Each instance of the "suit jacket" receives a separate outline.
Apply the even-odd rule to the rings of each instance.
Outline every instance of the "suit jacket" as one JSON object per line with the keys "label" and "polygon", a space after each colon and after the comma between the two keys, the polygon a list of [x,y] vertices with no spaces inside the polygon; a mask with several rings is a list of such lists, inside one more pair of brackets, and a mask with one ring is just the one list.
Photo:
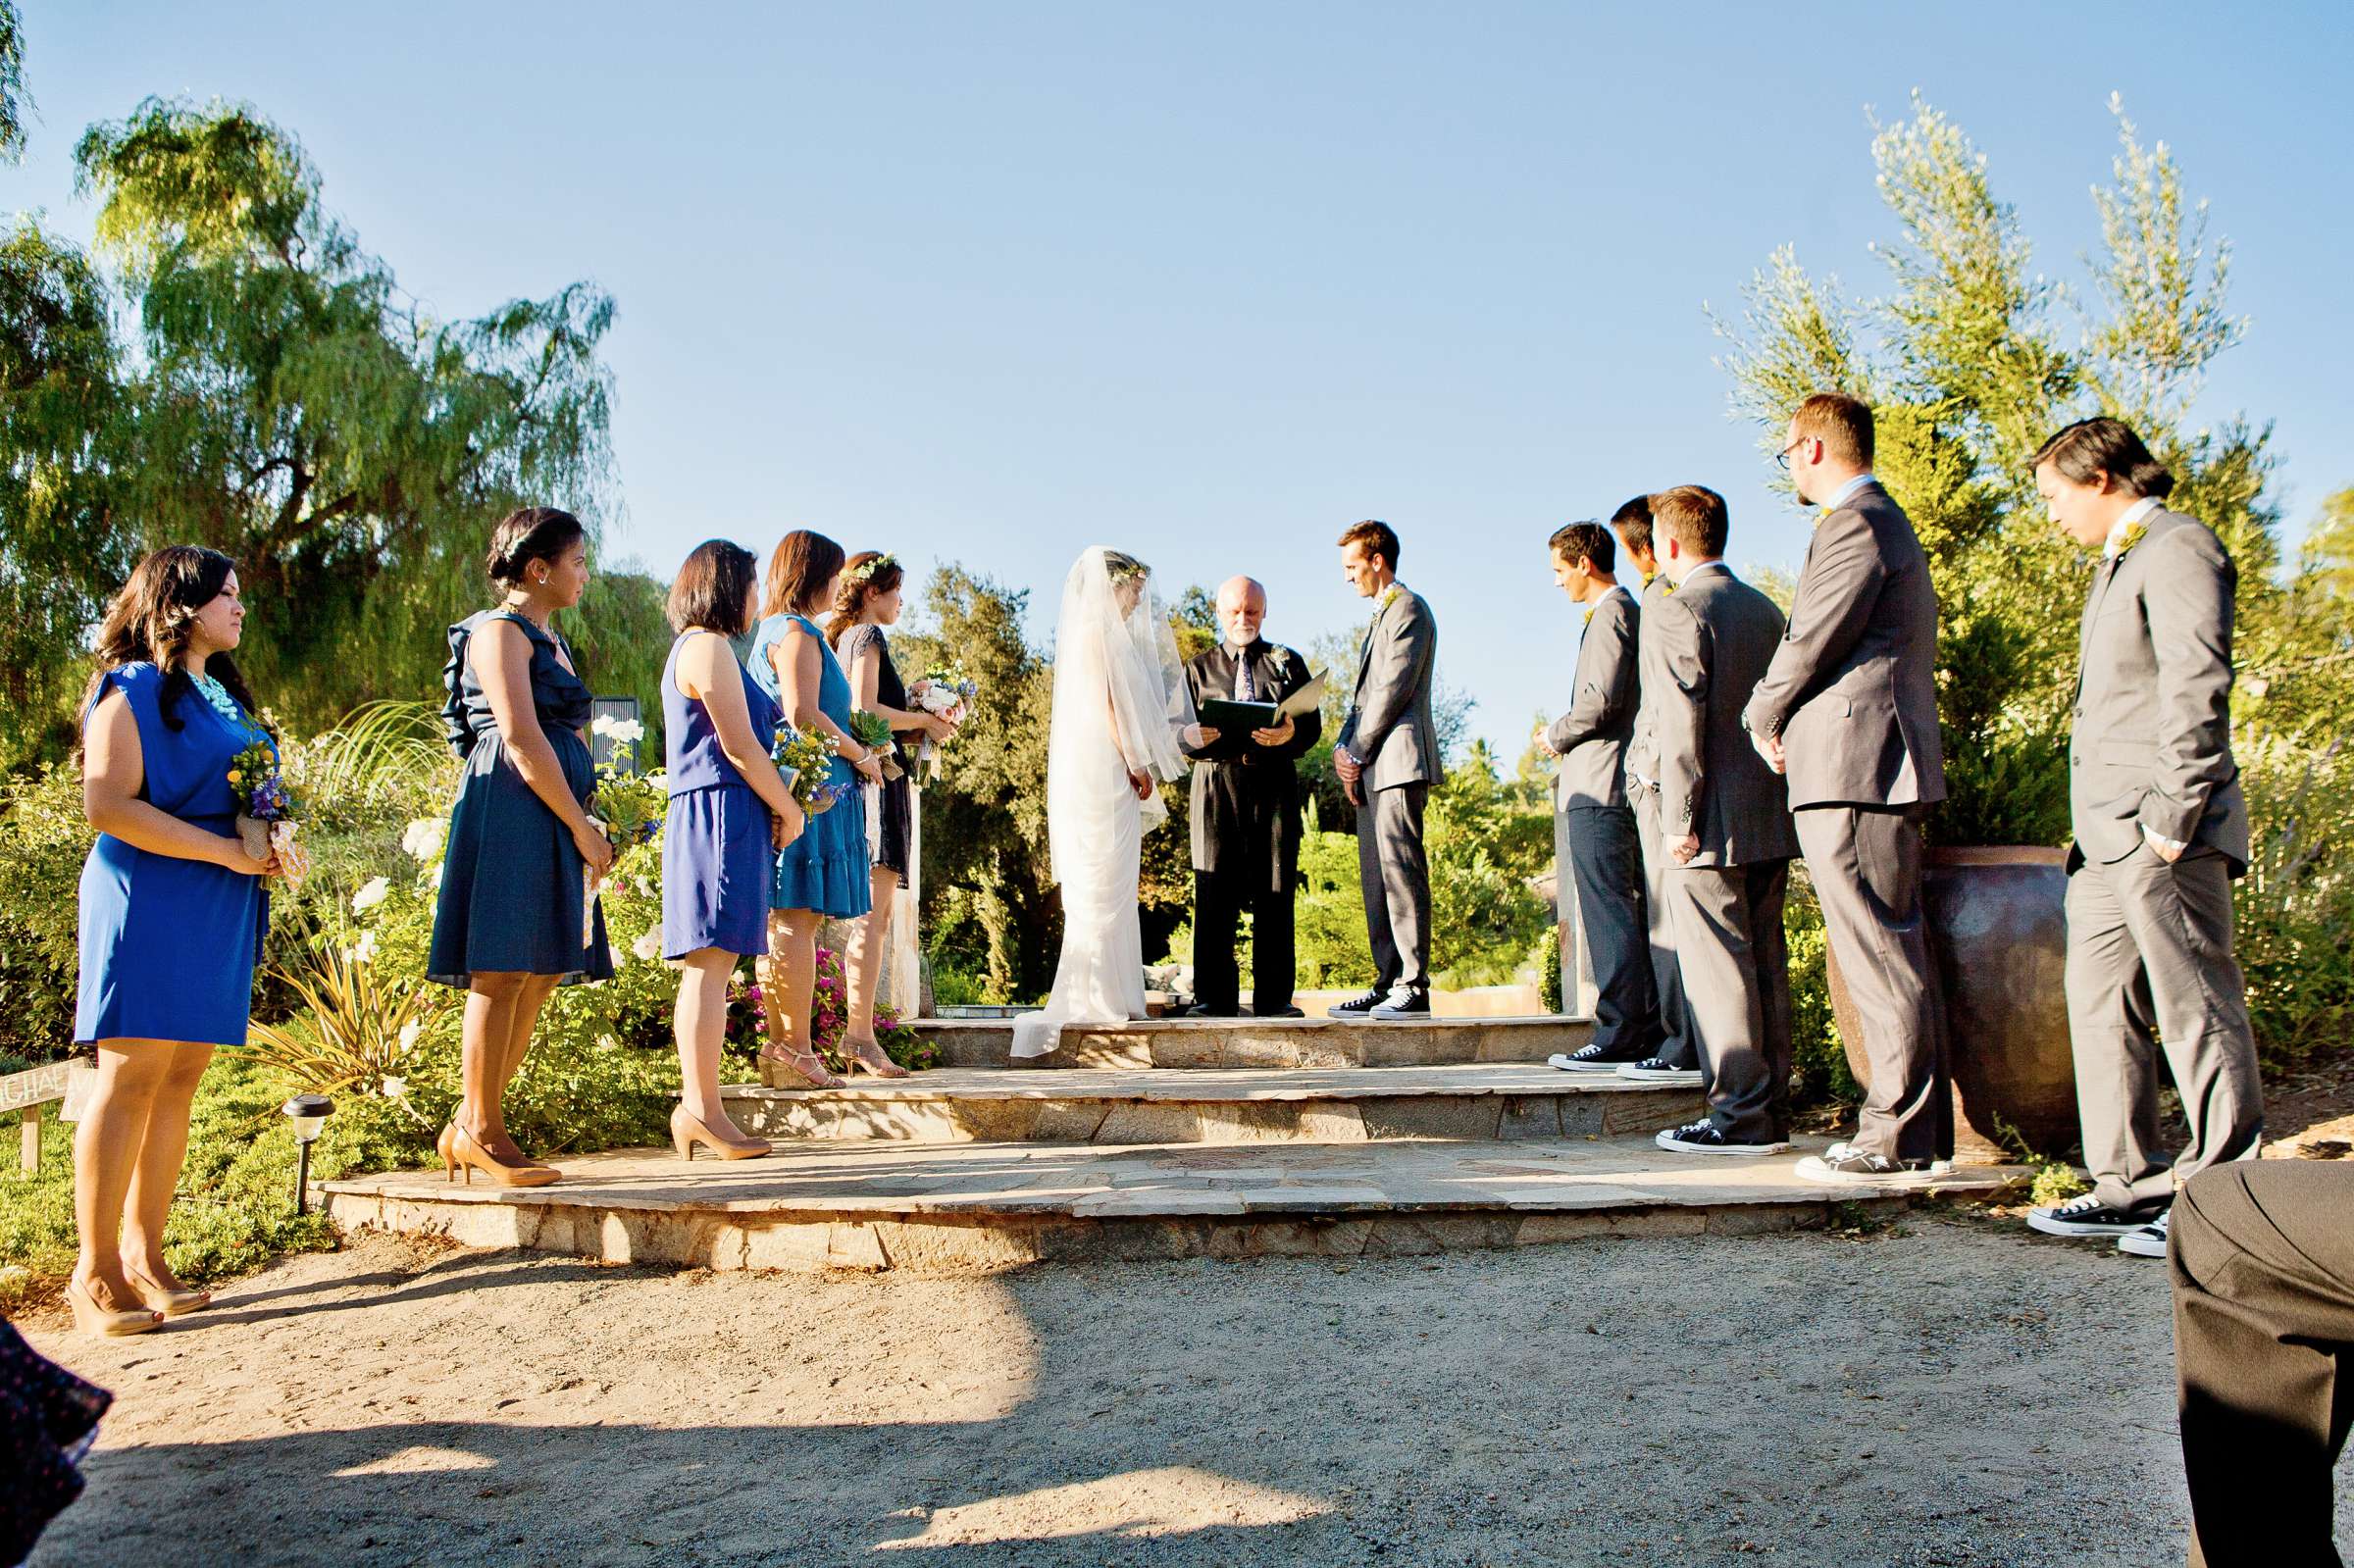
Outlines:
{"label": "suit jacket", "polygon": [[2216,534],[2193,519],[2161,509],[2145,517],[2139,538],[2094,568],[2080,633],[2080,668],[2071,744],[2071,805],[2076,853],[2100,864],[2122,860],[2139,846],[2143,826],[2160,836],[2220,851],[2242,869],[2249,857],[2249,818],[2228,735],[2235,567]]}
{"label": "suit jacket", "polygon": [[1749,705],[1746,725],[1755,734],[1784,739],[1789,801],[1794,808],[1832,803],[1898,806],[1936,802],[1946,794],[1935,686],[1937,603],[1924,553],[1905,513],[1876,482],[1863,486],[1851,501],[1818,521],[1807,555],[1784,638]]}
{"label": "suit jacket", "polygon": [[1432,711],[1432,689],[1437,639],[1436,622],[1425,600],[1399,583],[1397,593],[1376,614],[1362,649],[1355,694],[1337,741],[1362,762],[1364,786],[1376,790],[1418,783],[1439,784],[1444,774]]}
{"label": "suit jacket", "polygon": [[1743,711],[1768,667],[1784,630],[1783,616],[1769,598],[1716,564],[1696,572],[1645,618],[1646,645],[1645,687],[1655,691],[1663,837],[1672,841],[1698,832],[1701,846],[1691,866],[1727,867],[1792,857],[1800,851],[1789,812],[1785,781],[1759,756],[1743,724]]}
{"label": "suit jacket", "polygon": [[[1305,795],[1296,764],[1321,736],[1321,714],[1312,712],[1295,719],[1293,739],[1277,747],[1261,746],[1249,735],[1224,733],[1207,748],[1181,747],[1195,761],[1190,784],[1192,863],[1197,872],[1264,875],[1268,886],[1286,890],[1295,885]],[[1258,699],[1280,701],[1306,684],[1311,673],[1297,651],[1262,640],[1246,650]],[[1229,698],[1234,694],[1238,662],[1231,650],[1221,644],[1187,662],[1186,673],[1197,712],[1207,698]]]}
{"label": "suit jacket", "polygon": [[1651,644],[1657,637],[1653,612],[1675,591],[1671,581],[1663,570],[1656,572],[1641,593],[1637,643],[1638,706],[1625,759],[1625,771],[1630,781],[1658,783],[1657,695],[1653,688]]}
{"label": "suit jacket", "polygon": [[1631,594],[1615,589],[1591,608],[1576,658],[1572,706],[1546,730],[1547,741],[1560,756],[1556,795],[1557,808],[1626,805],[1624,773],[1639,701],[1638,646],[1640,612]]}

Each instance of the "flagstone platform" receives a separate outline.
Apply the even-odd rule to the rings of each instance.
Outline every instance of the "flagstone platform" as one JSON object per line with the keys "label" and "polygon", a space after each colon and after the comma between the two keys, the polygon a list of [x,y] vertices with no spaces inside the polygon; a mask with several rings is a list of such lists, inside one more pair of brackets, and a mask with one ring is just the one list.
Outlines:
{"label": "flagstone platform", "polygon": [[1923,1193],[1982,1198],[2026,1176],[2018,1168],[1972,1167],[1901,1183],[1829,1189],[1797,1177],[1797,1154],[1759,1160],[1680,1156],[1658,1150],[1645,1137],[1497,1141],[1117,1147],[1086,1144],[969,1143],[942,1146],[844,1139],[791,1141],[763,1160],[682,1162],[668,1151],[629,1150],[559,1161],[565,1180],[542,1189],[448,1184],[439,1171],[392,1173],[325,1184],[325,1207],[340,1224],[443,1236],[468,1245],[559,1251],[614,1263],[659,1263],[718,1269],[991,1271],[1046,1262],[1294,1254],[1390,1256],[1618,1237],[1765,1234],[1899,1209]]}
{"label": "flagstone platform", "polygon": [[1075,1026],[1065,1030],[1056,1050],[1041,1058],[1011,1059],[1011,1019],[924,1019],[915,1026],[940,1047],[944,1066],[1029,1069],[1277,1068],[1355,1068],[1510,1062],[1542,1063],[1553,1053],[1574,1051],[1593,1037],[1591,1020],[1559,1016],[1440,1018],[1417,1023],[1346,1023],[1322,1017],[1299,1019],[1148,1019],[1111,1026]]}
{"label": "flagstone platform", "polygon": [[1531,1139],[1648,1133],[1691,1119],[1704,1109],[1700,1090],[1562,1072],[1539,1063],[1358,1068],[1076,1068],[1045,1075],[991,1068],[937,1069],[893,1082],[861,1077],[843,1089],[772,1089],[747,1085],[723,1088],[730,1115],[744,1131],[771,1138],[936,1142],[1047,1141],[1128,1145],[1297,1141],[1347,1144],[1403,1139]]}

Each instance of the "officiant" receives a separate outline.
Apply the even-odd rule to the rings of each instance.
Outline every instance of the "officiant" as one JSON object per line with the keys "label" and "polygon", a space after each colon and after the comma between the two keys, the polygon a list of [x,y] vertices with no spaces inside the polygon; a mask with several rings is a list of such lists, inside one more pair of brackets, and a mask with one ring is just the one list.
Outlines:
{"label": "officiant", "polygon": [[1191,850],[1196,882],[1194,959],[1197,1011],[1207,1016],[1238,1016],[1241,1010],[1237,945],[1240,915],[1253,913],[1253,1013],[1259,1017],[1302,1017],[1292,1002],[1295,979],[1294,910],[1304,793],[1297,763],[1320,737],[1321,717],[1313,706],[1296,717],[1252,711],[1254,726],[1213,724],[1218,703],[1278,706],[1309,685],[1310,671],[1300,653],[1260,638],[1267,598],[1261,583],[1238,576],[1221,585],[1215,604],[1222,641],[1186,664],[1187,679],[1205,733],[1205,744],[1183,748],[1195,762],[1191,784]]}

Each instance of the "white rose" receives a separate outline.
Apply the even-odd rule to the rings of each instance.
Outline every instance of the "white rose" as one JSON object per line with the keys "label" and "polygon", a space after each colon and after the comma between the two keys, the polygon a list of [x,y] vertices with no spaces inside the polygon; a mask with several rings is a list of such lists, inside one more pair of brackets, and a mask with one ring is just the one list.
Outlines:
{"label": "white rose", "polygon": [[379,876],[368,883],[354,894],[351,905],[353,914],[360,914],[382,902],[390,894],[390,884],[386,877]]}
{"label": "white rose", "polygon": [[449,826],[445,818],[413,819],[405,829],[400,841],[402,850],[420,862],[435,861],[443,854]]}
{"label": "white rose", "polygon": [[659,929],[649,928],[633,943],[631,951],[639,959],[646,961],[658,960],[661,956],[663,945]]}
{"label": "white rose", "polygon": [[411,1019],[401,1027],[398,1037],[398,1049],[404,1055],[413,1050],[422,1034],[423,1026],[421,1020]]}
{"label": "white rose", "polygon": [[386,1098],[397,1099],[405,1097],[406,1087],[405,1078],[394,1076],[385,1076],[382,1081],[382,1092]]}
{"label": "white rose", "polygon": [[371,931],[363,934],[359,941],[353,946],[343,951],[346,961],[354,963],[371,963],[377,952],[377,937],[375,932]]}

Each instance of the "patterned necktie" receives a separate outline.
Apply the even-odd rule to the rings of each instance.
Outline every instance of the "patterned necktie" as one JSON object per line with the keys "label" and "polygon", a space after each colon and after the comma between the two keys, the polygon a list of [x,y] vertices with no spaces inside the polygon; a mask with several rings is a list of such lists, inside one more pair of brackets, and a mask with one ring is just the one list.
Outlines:
{"label": "patterned necktie", "polygon": [[1237,701],[1252,702],[1256,701],[1254,683],[1251,666],[1250,652],[1247,647],[1237,653],[1237,673],[1235,684],[1235,697]]}

